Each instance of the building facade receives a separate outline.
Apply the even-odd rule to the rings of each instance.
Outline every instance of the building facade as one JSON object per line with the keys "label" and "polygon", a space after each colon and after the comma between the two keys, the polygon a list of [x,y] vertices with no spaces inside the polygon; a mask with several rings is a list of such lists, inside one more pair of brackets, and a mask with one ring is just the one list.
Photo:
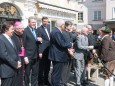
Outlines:
{"label": "building facade", "polygon": [[[28,17],[33,16],[35,16],[37,20],[37,26],[40,26],[41,22],[41,18],[44,17],[48,17],[49,19],[49,23],[50,23],[52,28],[54,27],[55,23],[56,20],[58,19],[62,19],[71,21],[75,21],[77,18],[76,19],[77,12],[76,8],[75,10],[77,4],[75,0],[0,0],[0,21],[2,22],[7,20],[11,20],[12,21],[13,19],[14,23],[16,21],[22,21],[24,25],[24,27],[26,27],[28,23]],[[2,24],[1,22],[0,26]]]}
{"label": "building facade", "polygon": [[87,24],[91,24],[94,30],[96,30],[105,25],[108,25],[113,31],[115,28],[115,0],[76,0],[78,3],[78,9],[76,10],[80,11],[78,13],[78,28],[80,28]]}
{"label": "building facade", "polygon": [[3,22],[7,20],[8,21],[15,21],[13,22],[18,21],[22,21],[24,25],[24,27],[26,27],[28,23],[28,17],[31,16],[35,16],[35,13],[37,9],[35,5],[36,1],[37,0],[0,0],[0,26],[2,23]]}
{"label": "building facade", "polygon": [[76,21],[77,18],[76,18],[78,11],[76,10],[77,2],[74,0],[38,0],[38,3],[37,4],[39,5],[38,20],[38,26],[39,26],[41,18],[42,17],[44,16],[49,18],[49,22],[51,26],[51,30],[55,25],[55,21],[58,19],[62,19],[72,21]]}
{"label": "building facade", "polygon": [[103,22],[107,25],[115,32],[115,0],[106,0],[106,20]]}
{"label": "building facade", "polygon": [[80,28],[87,24],[91,24],[94,30],[96,30],[101,27],[103,26],[103,22],[106,18],[106,4],[105,0],[77,0],[78,2],[78,8],[79,6],[78,11],[79,11],[78,14],[78,28]]}

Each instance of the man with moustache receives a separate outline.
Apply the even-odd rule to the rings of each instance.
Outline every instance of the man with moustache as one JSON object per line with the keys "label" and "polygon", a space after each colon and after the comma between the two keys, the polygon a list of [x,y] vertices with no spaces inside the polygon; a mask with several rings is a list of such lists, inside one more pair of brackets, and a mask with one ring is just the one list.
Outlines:
{"label": "man with moustache", "polygon": [[43,41],[42,40],[40,37],[37,37],[36,28],[36,21],[34,17],[29,17],[28,21],[28,25],[25,29],[23,35],[23,42],[25,50],[25,55],[24,60],[26,65],[25,70],[25,78],[24,76],[25,80],[25,86],[29,86],[30,80],[30,71],[31,73],[31,86],[38,86],[38,44]]}
{"label": "man with moustache", "polygon": [[105,85],[103,86],[113,86],[114,77],[113,77],[112,73],[114,72],[115,66],[115,45],[112,39],[109,35],[109,34],[111,31],[109,27],[107,26],[105,26],[101,28],[101,44],[99,50],[99,57],[102,61],[104,63],[105,69],[104,67],[105,81]]}
{"label": "man with moustache", "polygon": [[13,23],[9,21],[7,21],[3,23],[1,32],[3,33],[0,35],[0,61],[1,59],[0,68],[1,82],[1,86],[17,86],[17,82],[18,82],[17,78],[17,74],[18,70],[21,66],[21,64],[20,60],[18,56],[18,52],[16,47],[15,44],[11,38],[11,37],[13,34],[14,30]]}
{"label": "man with moustache", "polygon": [[48,23],[48,18],[47,17],[43,17],[42,20],[42,24],[37,30],[39,37],[41,37],[43,41],[42,42],[39,46],[39,60],[40,58],[39,66],[39,70],[40,68],[38,78],[38,84],[40,85],[44,85],[42,84],[50,86],[49,79],[48,81],[49,76],[50,66],[50,62],[51,62],[48,58],[49,51],[50,37],[50,25]]}

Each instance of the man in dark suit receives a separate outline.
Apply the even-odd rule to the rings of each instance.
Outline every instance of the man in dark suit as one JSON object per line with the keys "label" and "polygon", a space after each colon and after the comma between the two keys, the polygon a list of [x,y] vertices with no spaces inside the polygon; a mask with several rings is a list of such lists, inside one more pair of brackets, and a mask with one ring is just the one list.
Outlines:
{"label": "man in dark suit", "polygon": [[91,25],[86,25],[86,28],[88,28],[88,33],[87,37],[88,37],[89,46],[95,46],[96,44],[96,37],[93,33],[93,29]]}
{"label": "man in dark suit", "polygon": [[68,43],[63,36],[62,32],[65,28],[64,26],[65,22],[62,20],[57,20],[56,22],[56,26],[52,32],[51,31],[50,38],[50,44],[49,55],[49,59],[52,61],[53,65],[53,69],[51,77],[52,86],[63,86],[63,83],[61,81],[62,76],[60,75],[62,75],[62,71],[64,63],[65,62],[70,58],[68,58],[68,54],[67,50],[72,47],[72,45],[69,41]]}
{"label": "man in dark suit", "polygon": [[50,37],[50,26],[48,24],[48,18],[47,17],[43,17],[42,20],[42,24],[37,30],[39,37],[41,37],[43,41],[42,42],[39,46],[39,59],[40,57],[39,67],[40,71],[39,69],[38,81],[39,85],[44,85],[42,84],[47,85],[49,86],[50,84],[48,79],[50,68],[50,60],[48,58],[49,51]]}
{"label": "man in dark suit", "polygon": [[115,66],[115,45],[112,39],[109,35],[109,34],[111,31],[108,26],[105,26],[101,28],[101,38],[102,36],[101,41],[101,45],[99,51],[99,56],[105,65],[106,67],[104,71],[105,75],[105,86],[113,86],[113,83],[114,79],[112,73],[114,72]]}
{"label": "man in dark suit", "polygon": [[30,80],[29,81],[30,77],[29,78],[30,75],[30,71],[31,73],[31,86],[38,86],[38,41],[42,41],[42,40],[39,36],[39,39],[36,34],[36,21],[34,17],[29,17],[28,22],[29,25],[25,28],[23,35],[23,42],[25,50],[25,58],[24,58],[26,66],[25,71],[25,86],[29,86]]}
{"label": "man in dark suit", "polygon": [[22,67],[20,68],[18,72],[18,75],[17,80],[18,78],[17,86],[23,86],[24,79],[23,75],[24,77],[24,49],[22,40],[22,36],[23,34],[24,28],[22,23],[17,21],[16,23],[15,21],[14,28],[14,32],[12,38],[16,46],[18,53],[19,58],[21,59],[21,63]]}
{"label": "man in dark suit", "polygon": [[[73,56],[72,58],[68,53],[68,60],[65,62],[64,62],[62,74],[62,84],[63,82],[64,86],[67,86],[67,82],[68,82],[71,68],[72,64],[72,60]],[[72,28],[72,22],[70,21],[65,21],[65,29],[62,33],[66,41],[73,43],[73,36],[72,32],[70,32]]]}
{"label": "man in dark suit", "polygon": [[[93,33],[94,32],[92,27],[93,26],[89,25],[84,26],[88,29],[88,33],[87,38],[88,36],[88,42],[89,46],[94,46],[94,49],[89,51],[88,50],[87,62],[86,60],[87,69],[89,69],[92,64],[93,66],[94,62],[98,61],[94,58],[93,57],[93,52],[96,52],[97,45],[96,41],[97,42],[96,34],[95,36]],[[87,79],[90,81],[94,81],[92,78],[92,77],[87,76]],[[89,72],[88,71],[88,73],[89,73]]]}
{"label": "man in dark suit", "polygon": [[0,65],[0,69],[1,81],[1,86],[18,86],[16,85],[17,83],[17,76],[18,68],[22,67],[21,66],[21,62],[19,60],[21,59],[19,59],[17,50],[15,45],[12,39],[11,38],[12,34],[13,36],[14,27],[13,29],[13,24],[10,22],[7,21],[3,23],[2,28],[2,32],[1,30],[2,34],[0,36],[0,63],[1,61]]}

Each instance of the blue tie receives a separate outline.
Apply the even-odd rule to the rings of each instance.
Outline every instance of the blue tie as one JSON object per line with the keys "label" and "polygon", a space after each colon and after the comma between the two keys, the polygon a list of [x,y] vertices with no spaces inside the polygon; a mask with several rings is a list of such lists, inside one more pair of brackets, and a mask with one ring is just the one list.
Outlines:
{"label": "blue tie", "polygon": [[32,33],[35,39],[36,39],[36,34],[34,29],[32,29]]}

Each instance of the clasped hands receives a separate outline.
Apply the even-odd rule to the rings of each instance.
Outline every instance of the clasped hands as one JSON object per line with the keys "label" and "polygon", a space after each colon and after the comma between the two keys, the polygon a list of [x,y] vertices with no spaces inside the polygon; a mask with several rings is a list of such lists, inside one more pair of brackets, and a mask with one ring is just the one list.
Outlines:
{"label": "clasped hands", "polygon": [[37,42],[38,40],[41,44],[42,42],[42,38],[41,37],[37,37]]}
{"label": "clasped hands", "polygon": [[71,57],[75,56],[74,55],[74,49],[72,48],[68,48],[68,52]]}

